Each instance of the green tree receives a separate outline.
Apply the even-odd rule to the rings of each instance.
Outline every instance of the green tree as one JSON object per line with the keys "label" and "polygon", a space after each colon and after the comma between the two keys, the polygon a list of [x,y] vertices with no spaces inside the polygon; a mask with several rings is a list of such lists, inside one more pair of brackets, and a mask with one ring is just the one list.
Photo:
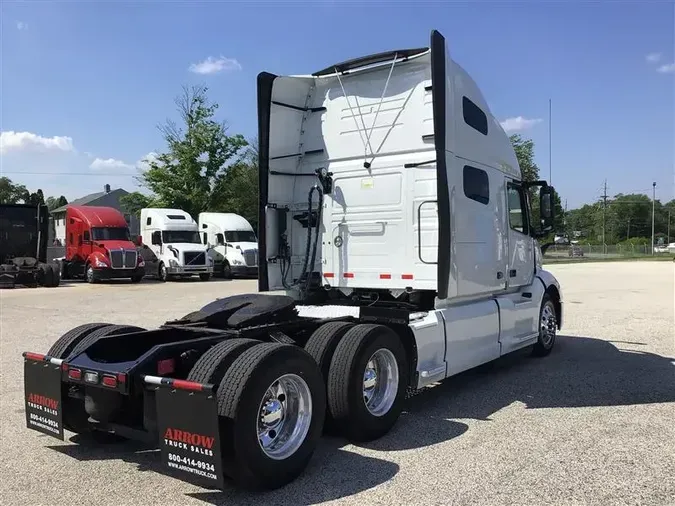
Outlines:
{"label": "green tree", "polygon": [[30,194],[24,185],[12,183],[12,180],[6,177],[0,177],[0,203],[9,204],[26,203],[30,196]]}
{"label": "green tree", "polygon": [[[535,156],[534,151],[534,141],[530,139],[524,139],[520,134],[513,134],[509,137],[515,152],[521,172],[521,177],[523,181],[528,182],[539,180],[539,168],[534,160]],[[565,233],[565,217],[560,196],[556,191],[554,195],[554,204],[556,219],[554,225],[554,231],[558,233]],[[535,189],[531,189],[529,194],[532,210],[532,223],[539,223],[539,194]]]}
{"label": "green tree", "polygon": [[132,192],[120,197],[120,203],[124,212],[135,215],[139,218],[141,209],[151,207],[159,207],[160,204],[155,197],[149,196],[139,192]]}
{"label": "green tree", "polygon": [[30,194],[27,203],[29,203],[33,205],[44,205],[45,203],[44,195],[42,190],[40,189],[39,189],[35,192]]}
{"label": "green tree", "polygon": [[218,104],[208,102],[207,94],[208,88],[201,86],[189,88],[183,86],[183,93],[175,100],[183,126],[179,128],[174,121],[168,120],[165,125],[159,127],[167,144],[167,151],[148,161],[148,168],[138,179],[147,188],[166,206],[180,208],[191,214],[195,219],[200,212],[211,210],[220,204],[218,197],[222,192],[222,186],[228,171],[228,167],[242,161],[247,141],[240,135],[228,135],[226,124],[214,119]]}
{"label": "green tree", "polygon": [[246,158],[230,167],[214,193],[214,202],[212,210],[216,212],[231,212],[243,216],[257,231],[258,223],[258,204],[259,200],[258,189],[258,171],[257,160],[254,154],[249,152]]}

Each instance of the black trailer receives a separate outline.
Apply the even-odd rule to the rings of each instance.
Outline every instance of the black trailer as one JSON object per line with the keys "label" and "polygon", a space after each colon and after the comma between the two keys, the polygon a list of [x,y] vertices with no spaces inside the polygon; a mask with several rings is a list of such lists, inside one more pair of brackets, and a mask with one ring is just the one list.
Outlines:
{"label": "black trailer", "polygon": [[17,284],[32,287],[40,286],[55,287],[60,284],[60,270],[58,265],[47,261],[46,255],[48,242],[49,220],[49,213],[46,205],[21,204],[0,204],[0,288],[14,288]]}
{"label": "black trailer", "polygon": [[[271,489],[283,486],[297,477],[306,467],[326,424],[355,441],[373,440],[387,433],[398,419],[415,366],[395,330],[402,317],[381,309],[361,308],[361,316],[330,319],[299,317],[293,299],[282,295],[246,294],[218,300],[178,320],[167,322],[158,329],[148,330],[133,326],[92,323],[76,327],[57,340],[46,355],[24,352],[25,406],[27,428],[64,440],[64,430],[96,437],[133,439],[158,444],[164,469],[174,476],[212,488],[222,488],[226,476],[245,488]],[[375,379],[362,378],[364,369],[376,374],[375,366],[367,366],[377,350],[388,350],[402,366],[394,377],[393,394],[383,414],[369,411],[362,386]],[[371,393],[384,399],[386,391]]]}

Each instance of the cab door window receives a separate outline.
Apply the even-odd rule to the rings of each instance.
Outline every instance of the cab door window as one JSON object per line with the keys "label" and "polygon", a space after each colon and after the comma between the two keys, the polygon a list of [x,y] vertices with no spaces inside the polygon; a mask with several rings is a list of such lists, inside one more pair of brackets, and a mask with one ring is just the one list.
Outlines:
{"label": "cab door window", "polygon": [[510,228],[523,234],[528,234],[529,231],[526,208],[527,209],[524,189],[518,185],[511,183],[507,185],[509,220]]}

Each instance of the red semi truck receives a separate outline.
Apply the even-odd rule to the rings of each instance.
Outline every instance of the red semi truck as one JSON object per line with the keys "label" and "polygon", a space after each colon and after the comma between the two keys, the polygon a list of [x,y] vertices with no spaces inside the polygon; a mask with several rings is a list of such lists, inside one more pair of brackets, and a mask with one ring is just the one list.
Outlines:
{"label": "red semi truck", "polygon": [[131,240],[126,220],[118,210],[108,207],[84,206],[68,206],[66,213],[66,236],[65,241],[66,249],[65,256],[61,261],[61,279],[83,278],[91,284],[104,279],[113,279],[130,278],[132,282],[140,282],[145,273],[145,264],[143,259],[138,253],[136,246]]}

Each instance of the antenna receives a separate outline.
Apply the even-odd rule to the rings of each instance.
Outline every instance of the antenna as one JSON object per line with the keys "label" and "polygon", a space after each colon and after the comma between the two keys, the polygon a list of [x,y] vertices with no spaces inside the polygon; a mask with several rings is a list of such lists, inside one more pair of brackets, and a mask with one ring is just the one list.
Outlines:
{"label": "antenna", "polygon": [[551,113],[552,109],[552,102],[550,98],[549,101],[549,184],[552,184],[552,166],[551,162],[552,158],[551,154],[552,150],[551,146],[552,142],[551,125],[552,121],[552,117]]}

